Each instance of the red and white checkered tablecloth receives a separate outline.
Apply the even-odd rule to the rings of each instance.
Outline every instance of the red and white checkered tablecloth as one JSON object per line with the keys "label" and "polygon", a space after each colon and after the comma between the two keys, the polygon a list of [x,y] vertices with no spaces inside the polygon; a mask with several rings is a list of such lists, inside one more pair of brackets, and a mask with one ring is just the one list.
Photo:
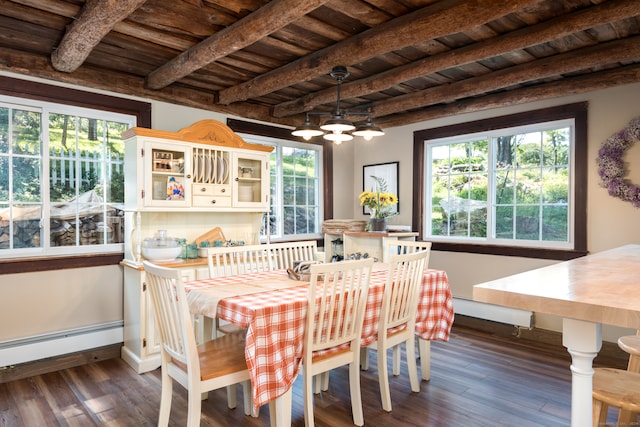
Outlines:
{"label": "red and white checkered tablecloth", "polygon": [[[215,313],[201,304],[203,291],[199,296],[200,303],[196,308],[190,302],[190,308],[193,313],[222,319],[248,329],[246,341],[245,354],[253,388],[254,405],[258,407],[284,394],[292,385],[300,369],[309,283],[301,282],[300,286],[220,299]],[[416,334],[427,340],[448,340],[454,316],[452,298],[446,272],[429,269],[425,271],[416,321]],[[362,344],[367,345],[376,340],[378,320],[384,287],[387,277],[387,268],[376,267],[372,273],[368,300],[363,327]],[[192,281],[185,284],[189,300],[195,298],[199,291],[214,286],[247,283],[272,279],[282,279],[288,275],[285,270],[272,271]]]}

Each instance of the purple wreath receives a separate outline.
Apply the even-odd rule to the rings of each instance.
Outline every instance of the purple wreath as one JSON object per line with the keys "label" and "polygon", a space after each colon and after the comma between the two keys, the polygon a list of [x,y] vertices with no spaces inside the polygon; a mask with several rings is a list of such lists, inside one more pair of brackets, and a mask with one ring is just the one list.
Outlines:
{"label": "purple wreath", "polygon": [[625,153],[636,141],[640,140],[640,116],[630,121],[628,126],[610,137],[603,143],[598,152],[598,156],[596,160],[598,165],[598,171],[601,181],[601,186],[607,189],[609,195],[632,203],[634,207],[640,208],[640,187],[630,182],[624,178],[626,173],[625,171],[623,158]]}

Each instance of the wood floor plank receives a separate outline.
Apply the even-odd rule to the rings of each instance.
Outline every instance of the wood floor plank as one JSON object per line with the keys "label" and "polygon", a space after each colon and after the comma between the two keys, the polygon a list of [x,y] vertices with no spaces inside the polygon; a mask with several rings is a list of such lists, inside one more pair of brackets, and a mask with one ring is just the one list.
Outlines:
{"label": "wood floor plank", "polygon": [[[570,424],[570,359],[562,346],[497,335],[455,325],[449,342],[433,342],[431,346],[432,363],[431,380],[420,382],[420,393],[412,393],[404,362],[399,376],[389,376],[393,411],[388,413],[381,409],[378,382],[376,352],[371,352],[369,369],[361,374],[362,399],[366,426],[381,427],[419,426],[450,427],[510,427],[516,425],[524,427],[563,427]],[[157,425],[161,383],[159,370],[139,375],[118,357],[85,365],[0,384],[0,427],[67,426],[71,427],[112,426],[136,427]],[[331,371],[330,390],[315,397],[315,420],[318,427],[352,426],[347,368]],[[245,416],[242,406],[242,389],[238,387],[238,408],[228,410],[225,389],[211,392],[208,399],[202,402],[202,426],[230,426],[269,427],[268,406],[261,408],[259,418]],[[180,427],[186,423],[187,393],[180,385],[174,385],[170,426]],[[292,421],[294,427],[304,427],[301,377],[294,383]],[[612,410],[609,423],[614,423]]]}

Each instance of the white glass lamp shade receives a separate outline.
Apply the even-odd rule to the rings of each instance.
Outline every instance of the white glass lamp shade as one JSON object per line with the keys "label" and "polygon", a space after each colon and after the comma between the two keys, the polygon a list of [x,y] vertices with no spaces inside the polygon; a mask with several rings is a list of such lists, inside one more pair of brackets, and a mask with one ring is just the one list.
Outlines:
{"label": "white glass lamp shade", "polygon": [[304,138],[305,140],[309,140],[313,137],[323,135],[324,133],[318,126],[313,124],[307,119],[303,125],[296,128],[292,133],[292,135]]}
{"label": "white glass lamp shade", "polygon": [[335,115],[320,126],[321,129],[327,131],[336,133],[337,132],[346,132],[355,129],[355,127],[353,123],[345,119],[339,115]]}
{"label": "white glass lamp shade", "polygon": [[370,117],[365,123],[357,126],[355,131],[352,132],[353,135],[362,137],[369,142],[373,137],[380,136],[384,135],[384,131],[380,128],[372,123]]}
{"label": "white glass lamp shade", "polygon": [[336,144],[341,144],[342,142],[349,141],[353,139],[353,135],[346,133],[335,133],[331,132],[333,133],[328,133],[324,135],[324,138],[328,140],[332,141]]}

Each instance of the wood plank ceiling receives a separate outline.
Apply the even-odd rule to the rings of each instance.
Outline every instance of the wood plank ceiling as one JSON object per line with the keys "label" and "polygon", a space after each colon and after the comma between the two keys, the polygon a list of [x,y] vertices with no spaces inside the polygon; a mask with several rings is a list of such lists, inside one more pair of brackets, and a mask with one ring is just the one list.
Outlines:
{"label": "wood plank ceiling", "polygon": [[181,0],[0,0],[0,69],[65,82],[291,126],[301,125],[306,111],[333,111],[337,101],[336,81],[328,75],[334,65],[346,65],[351,74],[342,85],[342,108],[371,111],[376,125],[387,128],[444,116],[605,88],[640,81],[640,0]]}

